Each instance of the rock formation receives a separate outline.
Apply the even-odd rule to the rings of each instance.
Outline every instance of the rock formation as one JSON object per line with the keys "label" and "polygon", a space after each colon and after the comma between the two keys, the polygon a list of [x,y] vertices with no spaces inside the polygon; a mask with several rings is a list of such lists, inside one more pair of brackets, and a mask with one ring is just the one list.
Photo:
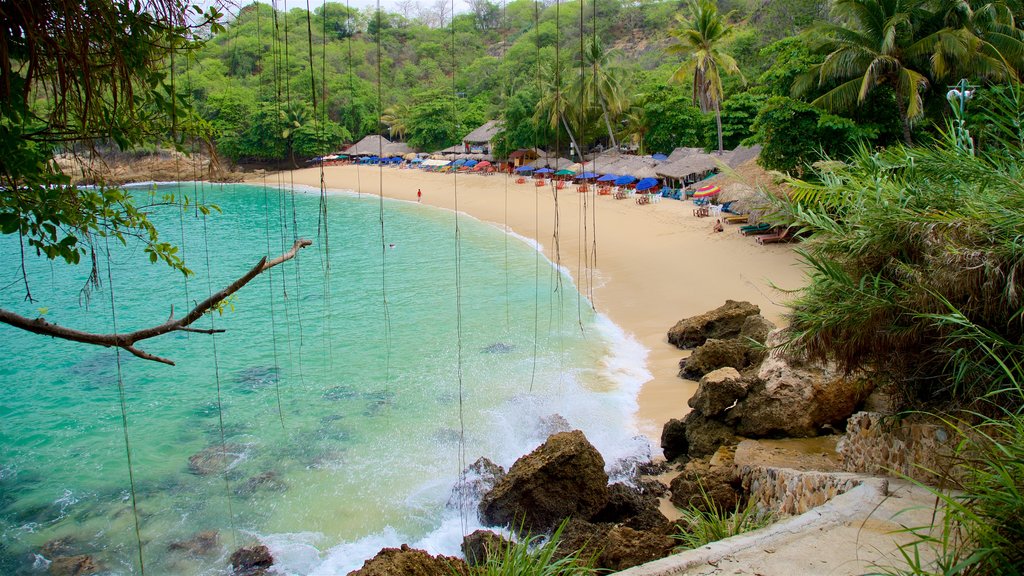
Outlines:
{"label": "rock formation", "polygon": [[256,545],[247,547],[241,547],[231,554],[230,561],[233,570],[232,574],[235,576],[262,576],[266,575],[273,564],[273,558],[265,545]]}
{"label": "rock formation", "polygon": [[532,533],[550,532],[564,519],[570,517],[590,518],[608,503],[608,478],[604,470],[604,459],[579,430],[552,435],[537,449],[516,461],[507,473],[482,500],[479,507],[481,519],[488,525],[506,525]]}
{"label": "rock formation", "polygon": [[668,333],[668,341],[679,348],[684,349],[691,349],[704,344],[707,339],[725,339],[738,337],[747,317],[760,314],[760,310],[757,306],[750,303],[727,300],[723,306],[704,314],[679,321]]}
{"label": "rock formation", "polygon": [[468,573],[468,567],[462,559],[440,555],[433,557],[425,551],[411,548],[404,543],[400,548],[384,548],[373,558],[364,562],[363,566],[359,569],[348,573],[348,576],[445,576],[464,575]]}
{"label": "rock formation", "polygon": [[504,553],[505,549],[512,544],[500,535],[488,530],[477,530],[464,537],[461,548],[466,561],[469,566],[477,566],[486,564],[489,558],[494,557],[500,558]]}

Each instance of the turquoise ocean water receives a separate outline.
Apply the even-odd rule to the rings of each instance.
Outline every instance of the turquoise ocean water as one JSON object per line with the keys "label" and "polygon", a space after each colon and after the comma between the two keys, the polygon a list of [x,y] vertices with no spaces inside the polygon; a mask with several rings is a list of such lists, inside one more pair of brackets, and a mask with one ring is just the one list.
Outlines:
{"label": "turquoise ocean water", "polygon": [[[318,218],[321,198],[316,191],[191,184],[159,186],[154,201],[168,191],[218,204],[224,212],[205,219],[172,206],[152,207],[165,240],[182,245],[187,265],[197,273],[187,281],[164,265],[150,265],[138,243],[111,244],[111,259],[99,258],[101,287],[83,297],[87,266],[67,266],[30,257],[25,261],[34,302],[25,302],[17,239],[0,238],[0,306],[89,331],[112,332],[111,291],[118,330],[126,331],[163,322],[174,308],[177,315],[242,274],[264,254],[281,254],[296,236],[314,239],[314,246],[243,288],[220,315],[202,318],[195,327],[226,329],[218,335],[175,333],[140,343],[141,349],[176,361],[172,367],[101,348],[48,339],[0,325],[0,574],[43,573],[54,555],[90,553],[109,575],[140,573],[136,516],[146,571],[155,574],[221,574],[233,549],[258,539],[270,547],[281,574],[345,574],[384,547],[407,542],[435,553],[457,554],[463,531],[478,527],[477,519],[449,503],[462,466],[484,456],[506,467],[542,442],[556,413],[584,432],[603,454],[613,475],[650,450],[633,423],[637,391],[646,377],[643,348],[581,300],[574,286],[527,242],[464,215],[459,217],[461,290],[456,294],[455,213],[410,203],[385,201],[383,250],[378,198],[339,192],[326,197],[327,234]],[[190,467],[190,456],[223,448],[229,453],[227,470],[204,474]],[[213,529],[219,538],[212,553],[194,556],[170,545]],[[125,398],[137,515],[133,511],[118,383],[119,363]]]}

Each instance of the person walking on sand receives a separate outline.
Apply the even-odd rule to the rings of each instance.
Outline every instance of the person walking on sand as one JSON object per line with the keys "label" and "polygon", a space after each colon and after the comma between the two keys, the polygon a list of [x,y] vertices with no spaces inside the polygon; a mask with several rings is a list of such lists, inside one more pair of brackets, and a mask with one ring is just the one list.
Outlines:
{"label": "person walking on sand", "polygon": [[418,204],[420,201],[421,203],[422,193],[421,189],[418,189],[417,192],[417,200]]}

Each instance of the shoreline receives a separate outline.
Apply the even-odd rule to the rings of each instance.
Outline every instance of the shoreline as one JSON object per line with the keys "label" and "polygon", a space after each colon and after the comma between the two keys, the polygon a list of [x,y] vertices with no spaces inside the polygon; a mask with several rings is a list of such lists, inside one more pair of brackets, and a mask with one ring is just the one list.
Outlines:
{"label": "shoreline", "polygon": [[[691,202],[666,199],[649,205],[637,205],[632,199],[616,200],[609,196],[578,193],[572,184],[558,192],[558,234],[555,238],[555,197],[551,185],[536,187],[533,180],[515,185],[514,176],[434,173],[391,167],[347,165],[324,167],[324,186],[330,190],[351,190],[361,194],[382,195],[391,199],[417,203],[417,190],[423,190],[421,203],[466,214],[536,243],[549,260],[569,273],[581,294],[591,299],[597,312],[603,314],[648,350],[646,368],[653,377],[642,384],[637,398],[636,426],[658,446],[662,427],[670,419],[683,417],[689,410],[686,402],[696,390],[696,383],[678,378],[678,360],[686,353],[667,343],[667,332],[678,320],[714,309],[729,299],[749,301],[759,306],[764,316],[778,325],[783,321],[785,294],[771,285],[787,290],[802,287],[804,275],[792,248],[784,244],[761,246],[728,225],[723,233],[712,232],[713,219],[694,217]],[[293,184],[320,190],[319,166],[247,179],[246,183],[285,186]]]}

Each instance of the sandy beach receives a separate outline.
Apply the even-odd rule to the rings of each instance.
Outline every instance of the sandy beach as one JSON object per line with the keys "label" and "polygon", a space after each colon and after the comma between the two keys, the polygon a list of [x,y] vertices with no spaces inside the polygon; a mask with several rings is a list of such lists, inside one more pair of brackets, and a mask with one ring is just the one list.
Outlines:
{"label": "sandy beach", "polygon": [[[760,307],[764,316],[779,325],[788,296],[778,289],[797,289],[805,280],[792,247],[784,244],[761,246],[728,223],[723,233],[712,232],[713,218],[695,218],[691,202],[665,199],[645,206],[632,200],[578,193],[572,184],[557,193],[558,243],[554,242],[556,206],[552,186],[537,187],[532,180],[516,185],[514,176],[428,173],[420,170],[350,165],[325,167],[324,178],[326,189],[343,189],[415,202],[418,190],[422,190],[422,204],[461,211],[482,220],[506,226],[515,233],[539,241],[548,257],[568,268],[582,294],[591,295],[597,311],[609,317],[650,351],[647,363],[653,378],[643,386],[639,399],[638,424],[642,432],[657,442],[664,422],[688,413],[687,399],[695,392],[696,384],[677,377],[679,359],[688,354],[667,343],[667,332],[678,320],[714,309],[729,299],[750,301]],[[320,168],[307,168],[281,177],[298,185],[320,187]],[[582,220],[586,201],[586,231]]]}

